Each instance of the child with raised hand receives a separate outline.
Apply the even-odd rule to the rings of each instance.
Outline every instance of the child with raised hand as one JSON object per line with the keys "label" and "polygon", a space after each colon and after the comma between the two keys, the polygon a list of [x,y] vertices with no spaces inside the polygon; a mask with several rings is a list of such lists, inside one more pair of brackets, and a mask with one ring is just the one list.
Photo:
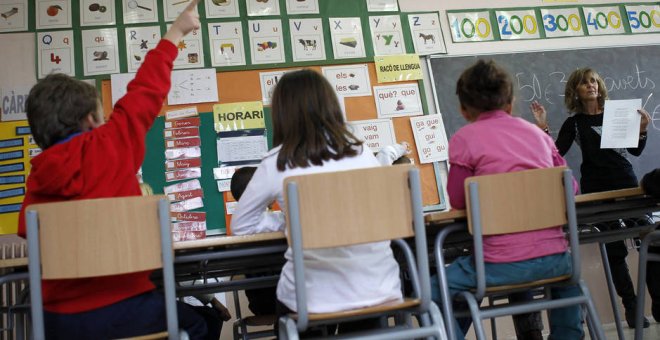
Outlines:
{"label": "child with raised hand", "polygon": [[[555,144],[560,154],[565,156],[575,141],[580,147],[582,159],[580,185],[582,193],[588,193],[636,187],[638,182],[631,163],[627,158],[627,153],[638,157],[645,148],[650,117],[647,111],[642,108],[637,110],[641,116],[639,142],[637,148],[619,149],[600,149],[605,102],[608,98],[607,89],[603,80],[596,71],[590,68],[580,68],[571,73],[565,87],[564,103],[570,115],[561,126]],[[624,240],[606,243],[607,256],[610,266],[614,285],[625,307],[625,318],[630,328],[634,327],[635,321],[636,297],[626,261],[628,251]],[[546,109],[536,101],[530,107],[539,127],[545,131],[549,131]],[[654,295],[660,310],[660,287],[649,285],[649,291],[658,290]],[[613,221],[614,228],[620,228],[620,221]],[[644,328],[649,327],[649,321],[645,318],[643,322]],[[648,276],[654,276],[650,271]],[[642,217],[640,221],[647,219]]]}
{"label": "child with raised hand", "polygon": [[[139,196],[141,192],[136,174],[145,157],[145,135],[160,111],[170,87],[170,75],[177,52],[176,46],[186,34],[201,26],[196,9],[199,0],[193,0],[180,15],[156,47],[148,53],[134,80],[129,83],[126,95],[117,102],[106,124],[98,94],[89,84],[62,74],[52,74],[41,80],[31,89],[26,104],[27,117],[34,139],[43,151],[31,161],[32,167],[27,182],[27,191],[20,214],[18,235],[25,237],[24,209],[30,204],[85,199],[130,196]],[[123,338],[166,330],[164,298],[149,278],[151,271],[86,279],[42,281],[46,335],[53,339],[92,339]],[[178,303],[179,326],[188,332],[191,339],[219,339],[221,321],[213,315],[201,315],[187,305]]]}
{"label": "child with raised hand", "polygon": [[[331,85],[323,76],[311,70],[302,70],[284,74],[275,88],[272,98],[273,138],[274,148],[265,155],[239,201],[238,206],[232,218],[232,229],[235,234],[250,234],[259,232],[262,213],[275,199],[285,211],[283,187],[284,178],[292,176],[381,166],[369,148],[350,133],[345,123],[337,97]],[[344,247],[305,251],[304,260],[311,262],[306,271],[308,311],[312,313],[336,312],[398,300],[402,298],[398,263],[397,265],[388,241]],[[278,314],[283,315],[297,309],[296,304],[292,254],[290,247],[285,253],[286,263],[282,270],[277,288]],[[367,325],[362,321],[348,327],[355,329]],[[277,230],[284,230],[286,224],[282,223]],[[339,331],[343,333],[345,325],[339,325]]]}
{"label": "child with raised hand", "polygon": [[[469,124],[458,130],[451,138],[449,144],[449,161],[451,165],[448,176],[447,190],[452,208],[464,209],[466,205],[464,189],[464,182],[467,177],[511,172],[567,165],[565,161],[559,154],[552,139],[532,124],[511,115],[513,96],[513,85],[510,75],[492,61],[480,60],[464,71],[457,82],[456,91],[459,98],[461,112]],[[483,246],[488,285],[508,285],[563,275],[571,273],[571,259],[561,225],[541,230],[484,237]],[[550,339],[580,339],[583,335],[580,306],[552,310],[549,317],[551,330]],[[446,268],[450,294],[476,288],[476,275],[472,256],[464,256],[457,259]],[[553,288],[553,296],[574,296],[580,293],[578,287]],[[460,319],[457,325],[457,337],[462,339],[470,326],[471,319]]]}

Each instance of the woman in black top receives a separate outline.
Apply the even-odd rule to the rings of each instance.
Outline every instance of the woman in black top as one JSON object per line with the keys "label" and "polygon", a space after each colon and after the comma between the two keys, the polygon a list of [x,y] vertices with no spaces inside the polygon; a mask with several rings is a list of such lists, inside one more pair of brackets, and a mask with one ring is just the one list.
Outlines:
{"label": "woman in black top", "polygon": [[[571,74],[566,85],[564,101],[570,115],[562,125],[555,143],[561,156],[566,154],[575,141],[580,146],[582,158],[580,186],[582,193],[587,193],[636,187],[638,182],[631,163],[627,160],[627,155],[640,156],[646,144],[647,130],[650,119],[649,113],[642,108],[637,110],[641,116],[639,142],[637,148],[619,149],[600,149],[602,130],[604,103],[608,97],[605,85],[601,77],[591,68],[580,68]],[[630,328],[634,327],[636,297],[625,258],[628,253],[624,240],[605,244],[616,291],[621,298],[625,309],[625,317]],[[536,101],[530,106],[539,127],[548,132],[546,109]],[[645,318],[644,323],[645,328],[649,326],[649,322]]]}

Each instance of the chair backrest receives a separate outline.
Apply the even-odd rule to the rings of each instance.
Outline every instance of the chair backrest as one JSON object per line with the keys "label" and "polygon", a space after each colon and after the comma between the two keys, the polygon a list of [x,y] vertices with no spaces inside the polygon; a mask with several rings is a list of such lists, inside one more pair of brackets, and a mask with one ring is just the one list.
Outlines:
{"label": "chair backrest", "polygon": [[38,215],[41,257],[42,279],[70,279],[122,274],[154,269],[162,267],[161,250],[161,237],[158,213],[158,201],[166,196],[137,196],[131,197],[81,200],[30,205],[26,211],[36,211]]}
{"label": "chair backrest", "polygon": [[[294,269],[298,318],[297,328],[300,332],[307,328],[309,318],[307,313],[303,250],[334,247],[389,240],[393,240],[402,249],[407,261],[413,288],[415,295],[420,301],[419,309],[423,312],[428,310],[431,296],[427,248],[419,170],[409,164],[288,177],[285,181],[284,186],[287,209],[288,242],[292,250]],[[414,237],[415,245],[415,254],[414,259],[409,246],[401,238]]]}
{"label": "chair backrest", "polygon": [[[408,183],[408,173],[412,166],[408,165],[391,166],[359,169],[346,171],[321,173],[288,177],[284,182],[285,198],[289,216],[287,223],[289,244],[291,244],[291,215],[295,213],[303,229],[302,238],[303,249],[324,248],[366,243],[414,236],[410,187]],[[296,213],[290,209],[289,193],[294,187],[297,192],[298,198]]]}
{"label": "chair backrest", "polygon": [[26,221],[28,244],[28,258],[33,336],[35,340],[45,339],[41,286],[41,279],[73,279],[122,274],[162,268],[167,322],[167,333],[170,339],[179,339],[178,321],[176,311],[175,281],[174,276],[172,238],[169,213],[169,202],[166,196],[136,196],[126,197],[80,200],[29,205],[26,209]]}
{"label": "chair backrest", "polygon": [[[470,189],[470,183],[477,183],[479,212],[482,223],[482,235],[494,235],[529,231],[567,224],[566,202],[563,181],[563,173],[565,166],[498,174],[470,177],[465,180],[466,199],[468,203],[473,195]],[[467,213],[469,230],[473,234],[473,217],[478,212],[472,211],[471,204],[467,204]]]}
{"label": "chair backrest", "polygon": [[483,247],[483,235],[493,235],[537,230],[557,226],[567,225],[572,262],[571,284],[578,284],[580,273],[579,240],[577,234],[577,221],[575,208],[572,172],[564,166],[491,175],[470,177],[465,180],[469,231],[473,234],[475,267],[477,282],[475,297],[481,299],[484,295],[486,287],[485,266]]}

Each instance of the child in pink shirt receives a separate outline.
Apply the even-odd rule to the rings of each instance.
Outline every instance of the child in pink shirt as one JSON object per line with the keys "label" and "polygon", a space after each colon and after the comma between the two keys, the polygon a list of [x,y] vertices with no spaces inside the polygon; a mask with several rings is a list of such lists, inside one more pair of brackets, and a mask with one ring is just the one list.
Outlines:
{"label": "child in pink shirt", "polygon": [[[480,61],[464,71],[457,83],[456,92],[459,98],[461,113],[470,123],[459,130],[451,137],[449,144],[449,162],[451,166],[448,177],[447,189],[452,208],[465,209],[464,181],[468,177],[566,165],[565,161],[559,154],[552,139],[534,125],[511,115],[513,96],[513,87],[510,75],[492,61]],[[563,275],[571,272],[571,258],[567,251],[567,244],[561,226],[541,230],[484,237],[484,256],[486,263],[487,285],[507,285]],[[550,339],[579,339],[583,336],[580,308],[576,306],[550,311]],[[476,275],[472,256],[459,258],[446,268],[450,294],[476,288]],[[579,294],[577,287],[553,289],[553,295],[572,296]],[[458,320],[462,333],[456,336],[462,338],[469,328],[471,320]]]}

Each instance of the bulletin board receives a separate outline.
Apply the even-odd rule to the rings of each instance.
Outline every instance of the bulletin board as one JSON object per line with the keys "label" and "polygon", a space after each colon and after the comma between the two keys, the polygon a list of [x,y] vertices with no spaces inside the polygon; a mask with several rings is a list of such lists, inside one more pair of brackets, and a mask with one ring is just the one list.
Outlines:
{"label": "bulletin board", "polygon": [[[212,233],[217,232],[224,233],[226,229],[225,220],[225,207],[222,193],[218,192],[216,182],[213,176],[213,168],[218,166],[216,147],[216,133],[213,127],[213,103],[204,103],[195,105],[201,117],[200,135],[202,142],[202,176],[200,180],[204,193],[204,210],[207,214],[207,229]],[[262,101],[259,73],[281,70],[299,69],[299,67],[253,70],[217,72],[216,76],[221,103]],[[397,117],[392,119],[397,142],[407,141],[411,145],[412,151],[410,155],[420,170],[424,205],[429,209],[437,210],[444,206],[440,179],[436,168],[437,164],[420,164],[415,147],[414,139],[409,117]],[[151,185],[155,193],[162,193],[164,186],[168,185],[165,180],[165,166],[163,134],[165,112],[192,106],[193,105],[164,105],[161,115],[147,135],[147,153],[143,168],[143,179]],[[376,119],[378,114],[373,96],[345,97],[346,116],[349,121]],[[105,113],[111,112],[111,82],[103,79],[101,87]],[[379,85],[376,78],[376,71],[373,63],[367,63],[371,85]],[[271,145],[270,134],[270,107],[264,107],[267,129],[269,133],[269,146]],[[424,84],[420,81],[409,81],[395,84],[418,83],[420,92],[424,93]],[[321,72],[321,66],[310,66],[309,68]]]}
{"label": "bulletin board", "polygon": [[[411,22],[433,21],[439,31],[432,31],[441,50],[424,50],[419,54],[440,53],[445,52],[437,13],[401,13],[397,9],[369,10],[366,0],[341,1],[329,0],[318,0],[318,13],[312,14],[289,13],[287,6],[297,2],[292,0],[279,0],[280,15],[249,15],[246,6],[250,1],[259,6],[254,0],[238,1],[238,16],[222,18],[209,18],[206,5],[199,5],[199,11],[202,24],[198,33],[202,36],[200,65],[195,68],[213,68],[213,43],[210,38],[216,24],[238,24],[242,29],[244,45],[245,65],[215,66],[220,104],[259,101],[263,100],[259,73],[308,68],[320,71],[323,66],[357,65],[367,65],[368,75],[372,88],[371,95],[362,97],[345,97],[344,102],[348,121],[356,121],[378,119],[378,114],[372,86],[415,84],[419,91],[421,113],[428,112],[424,88],[425,84],[420,80],[382,84],[378,84],[374,60],[378,48],[372,38],[383,35],[378,31],[372,32],[372,24],[382,16],[387,16],[400,23],[400,40],[393,39],[401,49],[401,54],[416,53],[416,48],[428,48],[432,44],[421,38],[417,27],[411,27]],[[132,56],[127,56],[127,37],[129,32],[137,27],[158,26],[161,34],[165,33],[168,23],[166,9],[173,1],[140,3],[152,3],[158,7],[156,22],[135,24],[127,23],[122,13],[126,10],[126,1],[115,1],[115,8],[118,14],[116,24],[85,27],[80,25],[88,7],[86,0],[72,0],[73,30],[75,69],[76,77],[94,79],[100,89],[105,113],[111,113],[111,95],[112,85],[108,74],[85,76],[80,60],[86,58],[83,39],[85,31],[110,28],[115,29],[118,40],[118,68],[121,73],[128,72]],[[206,214],[206,226],[210,234],[226,232],[225,203],[213,175],[213,169],[218,166],[216,147],[217,135],[213,128],[213,103],[194,104],[200,114],[201,122],[200,128],[202,172],[200,181],[204,194],[203,203]],[[411,156],[421,171],[425,210],[439,210],[445,207],[440,178],[440,167],[439,163],[420,164],[410,121],[411,116],[390,118],[397,142],[407,141],[412,147]],[[165,112],[188,107],[194,105],[165,105],[154,125],[147,135],[147,153],[143,168],[143,178],[153,189],[155,193],[162,193],[165,186],[172,184],[165,181],[165,164],[163,130]],[[249,30],[259,24],[263,25],[267,20],[280,20],[283,40],[276,47],[283,49],[284,61],[265,64],[256,64],[252,58]],[[297,19],[320,19],[324,40],[325,60],[294,61],[294,48],[301,48],[303,39],[294,38],[291,33],[295,28]],[[364,41],[364,57],[350,58],[340,58],[334,54],[331,30],[339,19],[360,18],[361,37]],[[265,105],[264,110],[269,144],[272,148],[271,135],[270,108]],[[37,28],[37,33],[44,30]]]}

